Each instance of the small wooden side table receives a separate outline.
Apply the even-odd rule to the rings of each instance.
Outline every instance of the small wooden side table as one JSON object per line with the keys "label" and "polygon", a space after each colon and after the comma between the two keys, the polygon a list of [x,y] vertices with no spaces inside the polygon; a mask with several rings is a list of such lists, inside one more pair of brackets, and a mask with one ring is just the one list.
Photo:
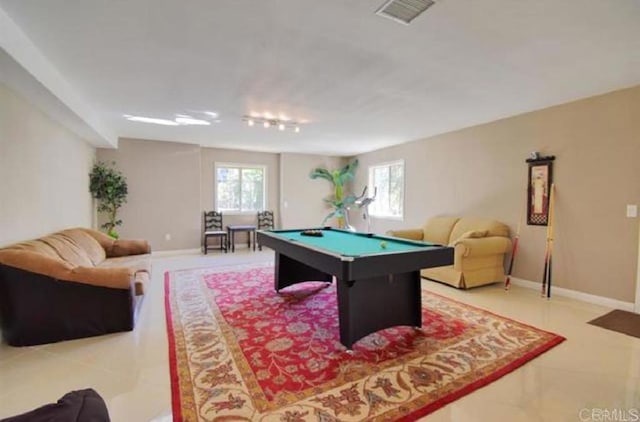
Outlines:
{"label": "small wooden side table", "polygon": [[228,239],[230,246],[231,252],[235,252],[235,232],[247,232],[247,242],[249,249],[253,243],[253,252],[256,248],[256,225],[228,225],[227,228],[228,235]]}

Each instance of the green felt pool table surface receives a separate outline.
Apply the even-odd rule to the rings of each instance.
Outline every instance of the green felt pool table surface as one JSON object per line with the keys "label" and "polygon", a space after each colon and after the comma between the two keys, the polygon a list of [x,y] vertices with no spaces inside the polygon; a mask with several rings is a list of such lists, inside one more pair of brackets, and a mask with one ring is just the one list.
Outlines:
{"label": "green felt pool table surface", "polygon": [[[345,256],[363,256],[377,254],[406,252],[432,248],[437,245],[421,242],[407,240],[403,240],[379,235],[370,235],[363,233],[357,233],[333,229],[317,229],[322,231],[323,237],[306,236],[301,233],[305,230],[273,230],[268,232],[279,235],[286,239]],[[384,241],[384,247],[381,245]]]}

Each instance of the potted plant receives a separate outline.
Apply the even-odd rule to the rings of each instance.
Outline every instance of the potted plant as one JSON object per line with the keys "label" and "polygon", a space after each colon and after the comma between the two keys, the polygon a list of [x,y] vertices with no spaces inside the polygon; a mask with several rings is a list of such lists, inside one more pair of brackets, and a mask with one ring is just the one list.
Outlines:
{"label": "potted plant", "polygon": [[116,239],[119,237],[114,227],[122,225],[122,220],[117,219],[117,211],[127,201],[128,188],[126,180],[122,173],[114,168],[115,162],[110,163],[98,162],[94,164],[90,176],[90,184],[89,189],[93,198],[98,201],[97,212],[106,213],[107,221],[99,227],[106,231],[108,235]]}
{"label": "potted plant", "polygon": [[352,194],[345,195],[345,185],[354,178],[358,165],[358,159],[354,160],[340,169],[330,171],[324,168],[319,167],[312,170],[310,174],[311,179],[321,178],[329,181],[332,185],[334,189],[334,195],[324,199],[333,209],[325,218],[321,224],[323,227],[328,219],[335,217],[338,219],[338,226],[346,228],[350,230],[355,230],[349,223],[348,208],[354,204],[357,198]]}

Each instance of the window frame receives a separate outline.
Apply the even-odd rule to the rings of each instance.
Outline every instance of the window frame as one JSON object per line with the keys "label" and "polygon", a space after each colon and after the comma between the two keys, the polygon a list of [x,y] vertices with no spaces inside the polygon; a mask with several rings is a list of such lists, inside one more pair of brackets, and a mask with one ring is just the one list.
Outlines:
{"label": "window frame", "polygon": [[[268,200],[267,196],[268,192],[267,173],[267,166],[262,164],[239,163],[235,162],[214,162],[213,180],[214,186],[213,185],[214,201],[214,210],[225,213],[223,215],[252,215],[258,212],[266,209]],[[263,173],[263,199],[262,208],[257,210],[241,211],[220,211],[218,204],[218,168],[236,168],[240,169],[240,187],[242,190],[242,169],[260,169]],[[242,198],[240,198],[240,202],[242,205]],[[240,195],[242,195],[242,191],[241,189]]]}
{"label": "window frame", "polygon": [[369,193],[372,193],[371,189],[375,189],[375,185],[373,183],[373,171],[377,168],[387,167],[388,168],[394,165],[402,165],[402,188],[401,201],[402,211],[400,215],[386,215],[374,214],[370,208],[369,212],[369,216],[376,219],[385,220],[404,221],[405,212],[406,170],[405,159],[399,159],[397,160],[387,161],[374,164],[368,166],[368,185],[370,188]]}

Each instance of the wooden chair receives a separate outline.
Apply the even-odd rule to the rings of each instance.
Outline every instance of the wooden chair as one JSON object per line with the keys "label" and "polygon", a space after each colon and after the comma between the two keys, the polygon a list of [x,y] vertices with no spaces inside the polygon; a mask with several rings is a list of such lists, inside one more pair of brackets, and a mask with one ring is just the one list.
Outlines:
{"label": "wooden chair", "polygon": [[[257,213],[257,218],[258,222],[257,229],[260,230],[266,230],[274,228],[274,215],[273,211],[262,211]],[[262,250],[261,245],[258,245],[259,250]]]}
{"label": "wooden chair", "polygon": [[220,239],[220,250],[226,253],[228,249],[228,241],[227,232],[223,229],[222,216],[222,212],[213,211],[205,212],[203,214],[204,218],[203,231],[203,246],[204,254],[206,254],[209,248],[208,239],[211,237]]}

